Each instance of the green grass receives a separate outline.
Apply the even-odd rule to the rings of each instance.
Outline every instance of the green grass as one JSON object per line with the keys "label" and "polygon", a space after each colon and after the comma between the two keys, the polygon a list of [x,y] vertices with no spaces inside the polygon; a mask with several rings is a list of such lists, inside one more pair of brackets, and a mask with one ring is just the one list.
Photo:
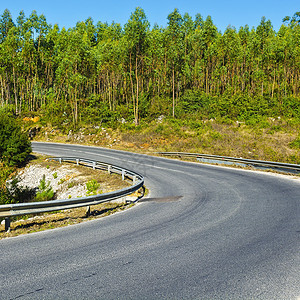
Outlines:
{"label": "green grass", "polygon": [[300,149],[300,136],[298,137],[289,144],[291,148],[292,147],[294,149]]}

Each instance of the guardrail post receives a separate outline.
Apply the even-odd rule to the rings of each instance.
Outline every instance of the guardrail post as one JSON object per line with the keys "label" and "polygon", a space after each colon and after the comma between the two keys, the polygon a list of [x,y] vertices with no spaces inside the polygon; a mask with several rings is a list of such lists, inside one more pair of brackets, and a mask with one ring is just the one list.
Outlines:
{"label": "guardrail post", "polygon": [[86,217],[89,217],[90,215],[90,206],[87,206],[86,211]]}
{"label": "guardrail post", "polygon": [[111,174],[111,165],[109,165],[108,168],[108,173]]}
{"label": "guardrail post", "polygon": [[136,176],[133,176],[132,181],[132,185],[135,185],[136,181]]}
{"label": "guardrail post", "polygon": [[10,219],[11,218],[7,217],[5,219],[5,230],[6,232],[10,232],[10,225],[11,221],[10,223]]}
{"label": "guardrail post", "polygon": [[76,159],[76,164],[79,165],[79,159]]}
{"label": "guardrail post", "polygon": [[62,163],[62,159],[60,157],[59,159],[59,163],[61,164]]}
{"label": "guardrail post", "polygon": [[122,169],[122,180],[126,179],[125,178],[125,171],[126,170]]}
{"label": "guardrail post", "polygon": [[96,164],[96,162],[93,162],[93,170],[95,170]]}

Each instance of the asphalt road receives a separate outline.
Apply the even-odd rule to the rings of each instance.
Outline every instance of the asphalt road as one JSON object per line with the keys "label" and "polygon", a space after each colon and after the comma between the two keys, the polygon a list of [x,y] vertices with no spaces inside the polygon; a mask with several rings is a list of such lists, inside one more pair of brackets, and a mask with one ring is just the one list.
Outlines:
{"label": "asphalt road", "polygon": [[33,151],[58,156],[75,156],[109,162],[142,173],[145,177],[147,187],[151,189],[150,199],[129,210],[101,219],[63,228],[0,240],[0,299],[275,299],[300,299],[300,214],[299,210],[300,188],[299,181],[262,173],[178,161],[92,147],[68,145],[33,143]]}

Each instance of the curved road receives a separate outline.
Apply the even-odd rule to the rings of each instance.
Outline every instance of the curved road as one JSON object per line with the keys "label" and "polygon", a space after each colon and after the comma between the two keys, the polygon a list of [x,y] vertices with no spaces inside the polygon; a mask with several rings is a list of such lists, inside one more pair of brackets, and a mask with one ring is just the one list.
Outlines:
{"label": "curved road", "polygon": [[1,240],[0,245],[0,299],[300,299],[300,240],[299,208],[300,190],[299,181],[262,173],[197,164],[93,147],[56,144],[33,143],[33,151],[58,156],[74,156],[94,159],[111,163],[142,173],[151,192],[150,199],[127,211],[97,220],[54,230]]}

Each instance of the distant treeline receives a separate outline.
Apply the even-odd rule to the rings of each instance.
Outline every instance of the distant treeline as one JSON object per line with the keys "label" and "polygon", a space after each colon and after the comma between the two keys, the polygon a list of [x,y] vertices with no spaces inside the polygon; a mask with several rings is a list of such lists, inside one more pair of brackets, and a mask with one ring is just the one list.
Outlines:
{"label": "distant treeline", "polygon": [[177,9],[167,16],[168,22],[167,27],[150,26],[145,14],[141,8],[137,8],[123,27],[117,23],[110,24],[99,22],[95,24],[92,19],[77,23],[75,27],[67,29],[48,24],[44,15],[38,15],[35,11],[27,18],[22,10],[17,18],[13,20],[9,11],[5,10],[0,19],[0,106],[10,107],[18,114],[37,111],[54,124],[60,124],[63,120],[67,123],[75,125],[82,121],[94,123],[103,121],[115,117],[131,117],[137,124],[140,118],[156,116],[162,113],[177,117],[183,114],[196,112],[202,117],[228,116],[230,118],[246,118],[252,115],[277,115],[300,116],[300,12],[295,13],[293,17],[285,17],[278,32],[274,31],[271,22],[263,17],[257,28],[241,27],[237,29],[229,26],[222,34],[217,28],[209,15],[205,21],[199,13],[193,18],[188,14],[181,15]]}

